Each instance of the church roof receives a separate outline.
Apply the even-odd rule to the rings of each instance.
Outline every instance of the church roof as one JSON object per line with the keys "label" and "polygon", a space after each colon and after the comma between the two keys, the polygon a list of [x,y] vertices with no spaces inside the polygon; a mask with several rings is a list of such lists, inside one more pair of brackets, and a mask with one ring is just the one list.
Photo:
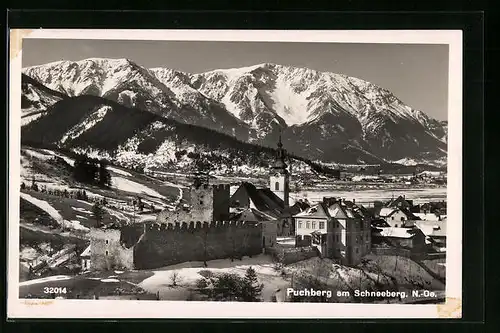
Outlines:
{"label": "church roof", "polygon": [[277,146],[277,155],[275,160],[272,165],[272,169],[285,169],[286,171],[287,165],[285,162],[285,155],[286,153],[283,147],[281,139],[281,134],[280,134]]}
{"label": "church roof", "polygon": [[253,208],[248,208],[241,212],[234,215],[231,219],[232,220],[237,221],[258,222],[270,221],[275,220],[275,218],[265,213]]}
{"label": "church roof", "polygon": [[272,168],[275,169],[285,169],[287,168],[287,164],[281,159],[276,159],[272,165]]}
{"label": "church roof", "polygon": [[243,182],[240,187],[237,191],[243,190],[253,203],[256,209],[267,214],[270,214],[274,217],[278,217],[282,215],[285,211],[285,205],[284,201],[280,198],[268,188],[258,189],[252,184],[247,182]]}

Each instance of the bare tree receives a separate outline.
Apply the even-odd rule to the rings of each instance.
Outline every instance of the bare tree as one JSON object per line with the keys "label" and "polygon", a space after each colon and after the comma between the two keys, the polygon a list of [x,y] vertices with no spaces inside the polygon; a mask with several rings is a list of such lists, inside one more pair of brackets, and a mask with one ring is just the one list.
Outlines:
{"label": "bare tree", "polygon": [[170,281],[172,286],[175,287],[180,283],[181,279],[181,278],[178,271],[174,271],[170,276]]}

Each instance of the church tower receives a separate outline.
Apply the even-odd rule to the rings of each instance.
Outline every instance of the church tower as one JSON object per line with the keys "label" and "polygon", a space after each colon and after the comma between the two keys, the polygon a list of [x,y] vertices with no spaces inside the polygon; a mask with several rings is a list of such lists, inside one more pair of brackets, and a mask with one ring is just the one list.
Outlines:
{"label": "church tower", "polygon": [[280,134],[277,148],[277,155],[275,160],[271,167],[270,174],[270,184],[269,186],[272,192],[274,193],[284,201],[285,207],[289,207],[289,190],[290,192],[289,180],[290,176],[285,161],[285,155],[286,153],[283,147],[281,140],[281,136]]}

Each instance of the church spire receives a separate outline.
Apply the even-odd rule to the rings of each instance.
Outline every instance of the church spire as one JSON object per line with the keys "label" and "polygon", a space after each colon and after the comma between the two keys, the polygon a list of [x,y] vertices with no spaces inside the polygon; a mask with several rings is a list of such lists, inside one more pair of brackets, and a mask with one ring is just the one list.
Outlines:
{"label": "church spire", "polygon": [[286,166],[285,159],[286,152],[283,147],[281,134],[281,130],[278,139],[276,157],[273,167],[274,170],[278,170],[282,172],[286,172],[287,164]]}
{"label": "church spire", "polygon": [[289,193],[290,189],[289,182],[289,172],[287,169],[288,167],[285,161],[286,157],[286,152],[283,146],[281,133],[281,129],[280,131],[277,144],[276,156],[274,162],[271,167],[270,174],[269,183],[269,187],[273,193],[283,200],[283,207],[285,208],[289,207]]}

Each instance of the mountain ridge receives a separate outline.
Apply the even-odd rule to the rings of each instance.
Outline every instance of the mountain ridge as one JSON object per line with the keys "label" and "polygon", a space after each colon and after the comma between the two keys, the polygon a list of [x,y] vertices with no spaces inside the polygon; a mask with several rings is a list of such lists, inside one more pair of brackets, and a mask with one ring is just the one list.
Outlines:
{"label": "mountain ridge", "polygon": [[[431,161],[446,158],[446,126],[422,112],[409,107],[389,91],[366,81],[344,75],[270,63],[266,63],[240,68],[212,70],[204,73],[192,74],[168,68],[145,68],[127,59],[109,60],[101,58],[94,58],[75,62],[65,61],[25,68],[23,72],[52,89],[69,91],[73,94],[83,94],[100,95],[111,100],[183,122],[205,127],[234,136],[244,141],[272,147],[280,132],[288,143],[293,153],[309,158],[335,162],[346,159],[341,155],[359,151],[358,163],[367,163],[376,160],[394,161],[406,158]],[[98,79],[92,77],[91,73],[102,73],[107,77]],[[104,82],[112,87],[102,94]]]}

